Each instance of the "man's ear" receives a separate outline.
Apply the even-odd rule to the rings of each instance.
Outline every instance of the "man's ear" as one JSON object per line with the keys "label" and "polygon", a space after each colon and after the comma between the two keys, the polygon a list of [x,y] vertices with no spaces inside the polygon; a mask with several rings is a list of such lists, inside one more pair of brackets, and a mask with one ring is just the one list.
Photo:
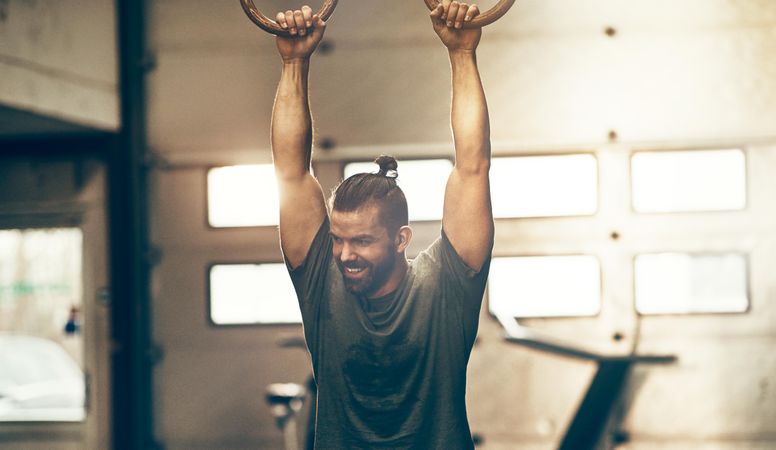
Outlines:
{"label": "man's ear", "polygon": [[397,233],[395,241],[396,249],[397,253],[403,253],[409,245],[411,241],[412,237],[412,232],[411,228],[407,225],[401,227]]}

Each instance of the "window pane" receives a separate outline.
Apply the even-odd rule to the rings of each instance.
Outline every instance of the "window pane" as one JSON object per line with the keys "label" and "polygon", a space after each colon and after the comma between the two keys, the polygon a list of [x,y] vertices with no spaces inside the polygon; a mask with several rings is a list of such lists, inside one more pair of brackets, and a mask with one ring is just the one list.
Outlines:
{"label": "window pane", "polygon": [[[407,199],[410,220],[440,220],[442,215],[445,185],[452,169],[452,163],[445,159],[436,159],[432,160],[419,160],[399,161],[398,168],[399,176],[397,180]],[[370,162],[348,163],[344,169],[344,177],[346,178],[354,174],[366,172],[377,172],[380,168],[375,164]]]}
{"label": "window pane", "polygon": [[0,230],[0,421],[82,421],[85,417],[85,387],[83,369],[83,341],[81,329],[82,293],[82,232],[76,228],[49,229]]}
{"label": "window pane", "polygon": [[209,224],[214,227],[269,226],[277,225],[279,221],[279,212],[277,186],[274,169],[271,163],[261,165],[246,165],[222,167],[211,169],[208,173],[208,216]]}
{"label": "window pane", "polygon": [[636,211],[645,213],[731,210],[742,210],[746,205],[746,179],[745,156],[741,150],[711,150],[707,151],[649,152],[635,153],[632,157],[632,196],[633,206]]}
{"label": "window pane", "polygon": [[599,313],[601,301],[600,269],[598,260],[594,256],[584,255],[567,256],[501,257],[492,259],[488,287],[489,309],[492,314],[499,316],[528,317],[573,316],[591,316]]}
{"label": "window pane", "polygon": [[498,218],[521,217],[542,217],[592,215],[597,211],[597,165],[595,156],[587,154],[565,155],[494,158],[491,167],[491,188],[494,216]]}
{"label": "window pane", "polygon": [[642,254],[635,259],[635,290],[637,312],[644,314],[734,312],[745,312],[748,306],[747,283],[747,266],[745,256],[740,254],[696,255],[679,253]]}
{"label": "window pane", "polygon": [[301,315],[293,286],[284,264],[226,264],[210,267],[210,318],[215,325],[285,323],[301,323]]}

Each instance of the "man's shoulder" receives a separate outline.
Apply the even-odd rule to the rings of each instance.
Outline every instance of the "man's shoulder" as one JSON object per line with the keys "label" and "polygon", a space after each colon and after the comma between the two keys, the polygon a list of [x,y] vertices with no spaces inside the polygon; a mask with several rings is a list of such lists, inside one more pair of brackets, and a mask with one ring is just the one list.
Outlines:
{"label": "man's shoulder", "polygon": [[415,266],[419,269],[427,269],[431,267],[441,265],[442,249],[442,237],[438,237],[416,256],[412,261],[413,266]]}

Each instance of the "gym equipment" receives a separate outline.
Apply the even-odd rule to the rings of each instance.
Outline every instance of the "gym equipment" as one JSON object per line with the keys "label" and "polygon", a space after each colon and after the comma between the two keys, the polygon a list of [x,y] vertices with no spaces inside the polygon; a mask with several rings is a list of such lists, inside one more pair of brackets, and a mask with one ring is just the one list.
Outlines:
{"label": "gym equipment", "polygon": [[283,434],[284,438],[284,445],[286,450],[298,450],[298,446],[296,422],[296,415],[302,408],[306,392],[304,387],[298,384],[292,383],[276,383],[267,386],[266,399],[270,407],[271,412]]}
{"label": "gym equipment", "polygon": [[[286,37],[291,36],[288,30],[284,29],[276,22],[267,17],[259,11],[252,0],[240,0],[243,9],[250,19],[253,22],[262,29],[272,34]],[[503,16],[514,4],[515,0],[500,0],[497,4],[487,11],[480,14],[471,21],[463,23],[463,28],[482,27],[491,24]],[[336,7],[338,0],[325,0],[317,15],[325,21],[328,20]],[[433,10],[440,4],[440,0],[424,0],[429,10]]]}
{"label": "gym equipment", "polygon": [[[499,0],[499,2],[486,12],[482,12],[476,17],[469,22],[463,22],[462,27],[465,28],[470,28],[483,27],[492,23],[500,18],[511,8],[515,1],[516,0]],[[440,4],[440,0],[424,0],[429,10],[433,10]]]}
{"label": "gym equipment", "polygon": [[[243,9],[250,19],[258,26],[262,29],[272,34],[287,37],[291,36],[288,30],[284,29],[276,22],[267,17],[259,11],[252,0],[240,0]],[[337,4],[338,0],[325,0],[317,14],[322,20],[327,21],[333,12]]]}
{"label": "gym equipment", "polygon": [[[317,385],[311,371],[305,383],[306,388],[299,384],[289,383],[270,384],[267,388],[267,400],[278,422],[279,427],[283,433],[287,449],[296,447],[289,447],[289,439],[294,438],[293,445],[297,445],[296,430],[288,433],[285,428],[287,420],[293,420],[292,428],[296,429],[296,424],[299,419],[305,428],[303,435],[303,440],[300,448],[307,450],[313,450],[314,446],[317,399]],[[307,352],[306,342],[302,336],[293,335],[281,337],[278,341],[278,346],[284,348],[298,348]],[[275,393],[296,395],[295,399],[289,399],[288,408],[292,407],[290,401],[294,401],[293,406],[302,407],[306,401],[309,405],[306,416],[300,410],[290,411],[284,406],[287,397],[274,395]],[[277,417],[285,417],[285,414],[292,414],[289,418],[281,419]],[[280,388],[285,385],[294,387],[288,388]],[[279,402],[279,407],[274,405]]]}
{"label": "gym equipment", "polygon": [[597,370],[580,405],[559,446],[558,450],[591,450],[614,449],[623,438],[620,432],[620,423],[629,406],[628,391],[635,391],[636,387],[631,381],[633,368],[637,365],[672,364],[677,361],[676,355],[647,355],[634,353],[626,355],[607,355],[583,348],[576,344],[562,341],[553,336],[520,325],[515,318],[507,316],[496,316],[504,329],[506,341],[553,354],[595,362],[597,366]]}

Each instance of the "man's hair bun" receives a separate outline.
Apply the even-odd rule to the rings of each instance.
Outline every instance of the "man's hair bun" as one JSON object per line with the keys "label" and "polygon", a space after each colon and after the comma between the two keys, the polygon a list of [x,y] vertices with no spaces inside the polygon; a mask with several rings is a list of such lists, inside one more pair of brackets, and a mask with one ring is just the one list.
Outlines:
{"label": "man's hair bun", "polygon": [[390,156],[383,155],[375,159],[374,163],[379,166],[379,172],[363,172],[352,175],[340,182],[334,190],[329,201],[330,210],[346,212],[356,211],[365,205],[375,204],[379,207],[380,220],[391,233],[397,233],[401,227],[408,224],[408,209],[406,199],[397,182],[397,160]]}
{"label": "man's hair bun", "polygon": [[395,158],[392,157],[392,156],[382,155],[375,159],[374,163],[379,166],[379,173],[377,174],[390,178],[397,178],[398,174],[397,170],[398,164]]}

